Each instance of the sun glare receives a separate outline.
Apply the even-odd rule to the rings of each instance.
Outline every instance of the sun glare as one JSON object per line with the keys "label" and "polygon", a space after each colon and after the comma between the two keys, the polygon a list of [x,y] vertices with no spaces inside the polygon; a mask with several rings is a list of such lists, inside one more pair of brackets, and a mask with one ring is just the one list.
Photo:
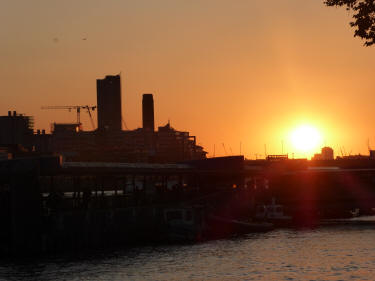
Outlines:
{"label": "sun glare", "polygon": [[322,138],[321,134],[320,133],[315,127],[308,125],[301,125],[293,130],[290,135],[290,140],[292,144],[293,148],[297,152],[305,154],[312,154],[321,146]]}

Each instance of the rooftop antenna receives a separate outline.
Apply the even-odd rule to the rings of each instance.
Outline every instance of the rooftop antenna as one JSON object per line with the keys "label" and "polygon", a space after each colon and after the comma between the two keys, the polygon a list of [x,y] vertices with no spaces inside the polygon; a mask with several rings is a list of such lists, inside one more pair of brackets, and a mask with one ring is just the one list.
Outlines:
{"label": "rooftop antenna", "polygon": [[265,158],[267,158],[267,147],[265,143],[264,146]]}
{"label": "rooftop antenna", "polygon": [[234,155],[231,147],[229,147],[231,154],[232,155]]}
{"label": "rooftop antenna", "polygon": [[242,153],[242,142],[240,142],[240,156]]}
{"label": "rooftop antenna", "polygon": [[215,157],[215,151],[216,149],[215,144],[214,144],[213,157]]}

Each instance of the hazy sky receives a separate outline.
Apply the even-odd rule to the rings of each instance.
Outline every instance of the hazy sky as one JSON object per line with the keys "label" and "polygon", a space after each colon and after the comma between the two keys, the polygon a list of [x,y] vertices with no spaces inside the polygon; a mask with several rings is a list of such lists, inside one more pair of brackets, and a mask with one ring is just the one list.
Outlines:
{"label": "hazy sky", "polygon": [[[69,122],[75,120],[75,113],[66,111],[40,110],[41,105],[96,105],[96,80],[110,74],[122,73],[123,116],[130,130],[141,126],[141,105],[142,93],[154,93],[156,125],[164,125],[170,119],[172,126],[178,130],[188,130],[211,154],[216,143],[216,156],[224,155],[223,142],[230,153],[238,154],[242,141],[242,151],[248,157],[254,158],[256,154],[264,154],[264,143],[269,154],[281,153],[281,142],[284,141],[284,152],[294,152],[288,141],[288,134],[297,124],[306,123],[316,126],[323,135],[324,143],[333,147],[337,153],[340,146],[353,153],[367,153],[367,139],[375,149],[375,81],[374,77],[375,49],[362,47],[363,42],[353,36],[353,31],[349,26],[350,14],[343,9],[325,7],[322,0],[138,0],[131,1],[120,0],[31,0],[0,0],[0,115],[6,115],[9,109],[35,116],[36,128],[48,130],[51,122]],[[92,129],[84,112],[82,117],[85,129]]]}

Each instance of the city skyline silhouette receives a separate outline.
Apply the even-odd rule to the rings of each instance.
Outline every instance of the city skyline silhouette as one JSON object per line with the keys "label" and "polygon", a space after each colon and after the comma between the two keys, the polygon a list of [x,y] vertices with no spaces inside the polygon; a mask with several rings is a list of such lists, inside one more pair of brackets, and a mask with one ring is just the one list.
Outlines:
{"label": "city skyline silhouette", "polygon": [[[333,147],[338,155],[340,146],[355,154],[368,154],[368,144],[375,144],[375,134],[372,130],[375,117],[372,111],[372,97],[374,90],[372,82],[374,57],[372,48],[364,48],[360,39],[353,37],[353,31],[348,24],[351,16],[343,9],[326,8],[321,1],[294,1],[265,3],[261,1],[235,3],[228,1],[183,2],[163,1],[159,3],[121,1],[110,1],[104,4],[97,1],[81,2],[72,6],[73,2],[53,3],[36,2],[32,3],[8,3],[2,11],[3,24],[1,30],[4,43],[0,50],[5,55],[0,69],[1,81],[0,85],[1,99],[0,110],[4,116],[9,109],[35,116],[35,129],[49,129],[52,122],[72,122],[76,116],[66,111],[44,111],[39,108],[44,105],[95,104],[95,80],[108,74],[122,73],[122,113],[129,129],[137,129],[142,123],[140,98],[143,93],[153,93],[157,101],[155,126],[164,126],[169,120],[174,127],[192,132],[211,155],[226,155],[222,143],[235,154],[243,153],[248,159],[263,154],[265,144],[268,154],[296,153],[287,137],[299,125],[309,125],[318,129],[325,145]],[[84,129],[90,129],[90,120],[83,114]],[[312,157],[310,153],[300,157]]]}

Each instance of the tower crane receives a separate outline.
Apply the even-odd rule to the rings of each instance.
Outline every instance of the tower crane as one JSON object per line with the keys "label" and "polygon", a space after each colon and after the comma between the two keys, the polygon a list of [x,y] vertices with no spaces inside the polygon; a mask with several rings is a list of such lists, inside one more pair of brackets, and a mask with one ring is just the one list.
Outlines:
{"label": "tower crane", "polygon": [[98,106],[80,105],[76,105],[74,106],[42,106],[41,109],[66,109],[70,111],[72,110],[76,110],[77,116],[77,124],[80,124],[80,117],[81,109],[86,109],[88,114],[89,114],[90,120],[93,128],[95,131],[95,124],[92,117],[91,111],[94,111],[97,107]]}

